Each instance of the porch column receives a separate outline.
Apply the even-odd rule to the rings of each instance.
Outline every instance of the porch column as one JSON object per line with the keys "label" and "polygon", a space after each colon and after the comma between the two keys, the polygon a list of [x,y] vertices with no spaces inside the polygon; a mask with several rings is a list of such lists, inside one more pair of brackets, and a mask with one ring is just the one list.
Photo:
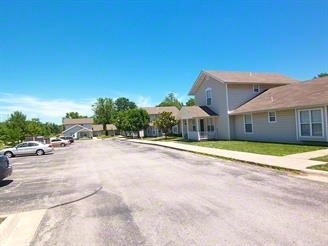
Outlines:
{"label": "porch column", "polygon": [[182,119],[180,123],[181,126],[181,130],[182,138],[184,138],[184,132],[183,128],[184,124],[184,119]]}
{"label": "porch column", "polygon": [[187,138],[189,141],[189,119],[186,119],[187,123]]}
{"label": "porch column", "polygon": [[196,127],[198,142],[200,139],[200,135],[199,122],[200,119],[197,119],[196,117]]}

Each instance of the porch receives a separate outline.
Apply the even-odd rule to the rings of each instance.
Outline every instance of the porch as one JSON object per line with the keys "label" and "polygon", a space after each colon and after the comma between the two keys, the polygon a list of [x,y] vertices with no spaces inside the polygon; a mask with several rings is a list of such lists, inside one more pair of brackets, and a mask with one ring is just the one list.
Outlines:
{"label": "porch", "polygon": [[181,127],[181,133],[184,138],[190,140],[194,140],[198,141],[206,139],[214,139],[218,138],[218,122],[219,118],[217,113],[216,113],[207,106],[185,106],[180,109],[179,116]]}
{"label": "porch", "polygon": [[197,141],[211,139],[217,139],[218,137],[218,132],[217,127],[218,121],[218,117],[213,117],[209,118],[201,118],[185,119],[181,121],[182,136],[186,139],[191,140],[195,140]]}

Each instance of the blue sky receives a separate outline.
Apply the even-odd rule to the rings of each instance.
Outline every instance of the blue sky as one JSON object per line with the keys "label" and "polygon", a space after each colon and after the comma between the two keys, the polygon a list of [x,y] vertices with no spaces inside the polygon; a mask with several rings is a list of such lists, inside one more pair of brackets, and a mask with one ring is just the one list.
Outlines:
{"label": "blue sky", "polygon": [[184,102],[188,99],[188,92],[201,70],[205,69],[228,71],[277,72],[302,80],[309,79],[321,72],[328,72],[328,0],[309,0],[285,1],[281,0],[233,1],[190,0],[126,1],[122,0],[110,1],[40,1],[1,0],[0,8],[0,121],[16,110],[22,111],[28,118],[37,117],[43,122],[47,121],[59,123],[66,112],[74,111],[90,116],[92,115],[91,105],[100,97],[126,97],[135,102],[140,106],[154,106],[163,100],[168,93],[173,92]]}

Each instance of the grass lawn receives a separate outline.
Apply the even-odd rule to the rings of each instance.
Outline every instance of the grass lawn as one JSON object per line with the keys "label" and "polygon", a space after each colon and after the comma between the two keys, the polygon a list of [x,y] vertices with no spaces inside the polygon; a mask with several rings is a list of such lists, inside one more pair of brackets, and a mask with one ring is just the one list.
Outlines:
{"label": "grass lawn", "polygon": [[320,157],[311,159],[314,160],[321,161],[326,162],[327,162],[327,164],[319,165],[317,165],[309,167],[311,169],[326,171],[328,171],[328,155]]}
{"label": "grass lawn", "polygon": [[288,144],[270,143],[259,142],[237,141],[223,141],[202,141],[198,142],[182,141],[184,143],[201,146],[206,147],[223,149],[228,150],[233,150],[237,151],[253,153],[280,156],[305,152],[319,150],[327,147],[322,146],[302,145]]}
{"label": "grass lawn", "polygon": [[162,136],[160,137],[148,137],[144,138],[144,140],[153,141],[178,141],[182,139],[181,137],[171,136],[166,136],[168,137]]}

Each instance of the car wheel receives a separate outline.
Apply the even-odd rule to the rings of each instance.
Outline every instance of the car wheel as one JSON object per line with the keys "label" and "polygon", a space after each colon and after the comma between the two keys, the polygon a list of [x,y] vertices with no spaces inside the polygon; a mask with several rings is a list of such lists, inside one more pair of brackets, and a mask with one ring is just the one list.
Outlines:
{"label": "car wheel", "polygon": [[61,147],[65,147],[67,145],[65,143],[61,143],[60,145]]}
{"label": "car wheel", "polygon": [[14,157],[13,153],[9,151],[7,152],[5,152],[4,155],[8,157],[6,158],[9,158]]}
{"label": "car wheel", "polygon": [[40,156],[44,154],[44,151],[40,149],[36,151],[36,155]]}

